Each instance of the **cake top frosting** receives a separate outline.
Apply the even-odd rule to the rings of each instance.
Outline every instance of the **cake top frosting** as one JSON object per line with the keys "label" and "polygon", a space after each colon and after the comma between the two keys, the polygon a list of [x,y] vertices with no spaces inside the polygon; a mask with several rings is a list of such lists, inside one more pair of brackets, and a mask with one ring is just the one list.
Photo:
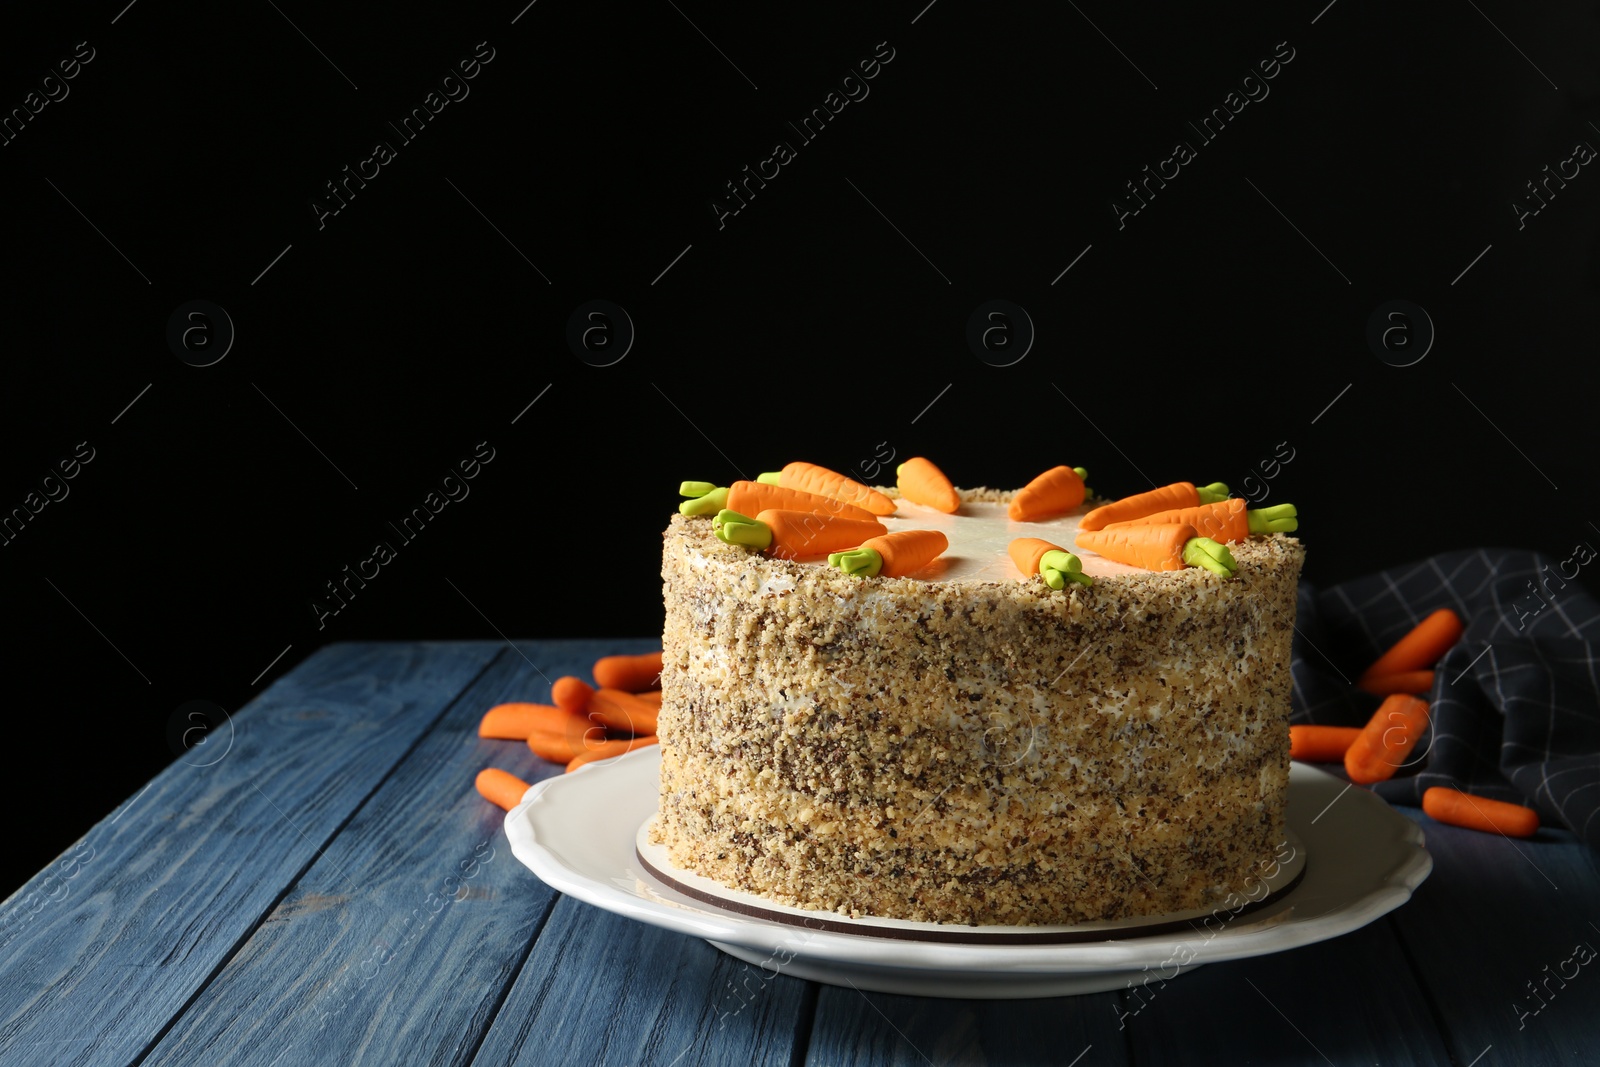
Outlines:
{"label": "cake top frosting", "polygon": [[[1014,581],[1026,578],[1008,555],[1008,545],[1018,537],[1038,537],[1073,550],[1080,520],[1091,508],[1086,503],[1068,514],[1035,522],[1018,522],[1008,518],[1006,494],[958,490],[964,498],[959,510],[950,515],[925,505],[898,498],[896,512],[879,519],[890,532],[906,529],[931,529],[941,531],[949,541],[946,551],[926,567],[905,576],[928,581]],[[1142,569],[1112,560],[1084,549],[1075,549],[1085,574],[1095,577],[1140,573]],[[797,560],[802,564],[828,566],[827,556]]]}
{"label": "cake top frosting", "polygon": [[1297,529],[1296,511],[1291,504],[1248,510],[1244,500],[1230,497],[1226,485],[1175,482],[1113,501],[1092,501],[1086,469],[1055,465],[1013,493],[984,489],[960,490],[927,458],[915,457],[898,466],[896,488],[877,488],[804,461],[725,487],[685,480],[680,487],[682,515],[710,517],[713,536],[728,544],[810,566],[829,566],[853,577],[905,578],[931,582],[1013,582],[1039,575],[1052,590],[1133,574],[1199,568],[1227,580],[1239,566],[1229,546]]}

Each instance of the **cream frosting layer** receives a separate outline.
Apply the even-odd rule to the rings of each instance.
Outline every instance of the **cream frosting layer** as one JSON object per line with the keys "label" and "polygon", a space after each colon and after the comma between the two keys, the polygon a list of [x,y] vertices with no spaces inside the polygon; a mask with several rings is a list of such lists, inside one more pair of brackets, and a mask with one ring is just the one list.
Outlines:
{"label": "cream frosting layer", "polygon": [[[1009,542],[1020,537],[1038,537],[1080,556],[1084,573],[1094,577],[1151,573],[1142,569],[1116,562],[1075,546],[1079,523],[1091,508],[1086,505],[1067,515],[1041,522],[1015,522],[1009,518],[1007,503],[966,500],[954,516],[899,498],[895,514],[880,518],[890,532],[907,529],[931,529],[943,532],[949,541],[947,552],[928,567],[910,576],[923,581],[1016,581],[1024,577],[1008,557]],[[800,562],[826,566],[825,557]]]}

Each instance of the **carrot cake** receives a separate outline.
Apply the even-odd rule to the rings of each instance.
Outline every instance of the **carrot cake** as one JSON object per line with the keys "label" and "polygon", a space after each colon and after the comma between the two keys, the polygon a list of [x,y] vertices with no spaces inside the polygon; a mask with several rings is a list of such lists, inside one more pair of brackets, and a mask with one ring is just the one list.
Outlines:
{"label": "carrot cake", "polygon": [[[1179,556],[1126,555],[1120,526],[1084,533],[1137,508],[1085,521],[1096,501],[1018,510],[1031,493],[966,488],[921,504],[882,488],[891,510],[866,508],[889,537],[865,540],[883,551],[794,552],[793,509],[734,508],[738,491],[684,483],[710,503],[673,517],[665,531],[660,803],[651,834],[679,867],[790,906],[919,921],[976,925],[1056,924],[1151,915],[1214,906],[1266,865],[1284,838],[1289,767],[1290,651],[1302,550],[1291,521],[1257,522],[1230,543],[1193,513],[1156,514],[1152,521]],[[902,574],[894,564],[905,530],[936,530],[948,545],[937,557]],[[812,511],[812,529],[856,515],[841,489],[839,506]],[[1193,512],[1207,512],[1207,492],[1181,482]],[[1059,547],[1055,556],[1016,550],[1021,538]],[[1209,504],[1218,515],[1233,507],[1244,524],[1243,501]],[[1221,542],[1226,569],[1203,555]]]}

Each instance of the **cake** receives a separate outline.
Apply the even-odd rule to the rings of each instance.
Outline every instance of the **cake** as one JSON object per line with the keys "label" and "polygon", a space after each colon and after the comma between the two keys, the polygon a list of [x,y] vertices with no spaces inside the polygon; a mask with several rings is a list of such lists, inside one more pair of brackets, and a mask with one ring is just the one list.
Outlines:
{"label": "cake", "polygon": [[[1012,492],[960,489],[961,507],[952,515],[901,499],[885,527],[941,529],[950,543],[942,558],[909,577],[859,577],[829,567],[827,559],[782,559],[718,539],[710,517],[676,515],[665,530],[660,801],[650,834],[680,868],[791,907],[936,923],[1012,926],[1120,919],[1210,907],[1242,887],[1284,841],[1289,764],[1290,652],[1302,547],[1283,533],[1256,535],[1230,546],[1237,570],[1229,579],[1199,568],[1145,570],[1072,547],[1087,505],[1043,522],[1015,522],[1006,515]],[[1076,552],[1093,584],[1052,589],[1040,575],[1023,575],[1006,553],[1009,541],[1037,536]]]}

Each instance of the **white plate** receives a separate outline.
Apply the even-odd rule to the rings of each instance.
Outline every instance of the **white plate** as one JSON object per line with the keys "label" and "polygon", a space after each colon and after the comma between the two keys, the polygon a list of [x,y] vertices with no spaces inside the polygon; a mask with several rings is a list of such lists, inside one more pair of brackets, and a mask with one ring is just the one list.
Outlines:
{"label": "white plate", "polygon": [[[1433,866],[1418,826],[1367,791],[1301,763],[1291,767],[1288,826],[1308,860],[1299,883],[1260,908],[1235,915],[1220,909],[1179,932],[1143,933],[1124,928],[1113,939],[1065,944],[975,944],[920,941],[811,929],[740,914],[676,891],[651,877],[634,852],[639,828],[656,810],[659,786],[659,750],[653,746],[536,783],[504,820],[513,854],[552,888],[606,910],[656,926],[704,938],[720,949],[765,970],[836,985],[893,993],[970,998],[1046,997],[1115,989],[1152,980],[1162,981],[1205,963],[1261,955],[1321,941],[1358,929],[1404,903]],[[831,913],[815,913],[831,921],[851,921]]]}

